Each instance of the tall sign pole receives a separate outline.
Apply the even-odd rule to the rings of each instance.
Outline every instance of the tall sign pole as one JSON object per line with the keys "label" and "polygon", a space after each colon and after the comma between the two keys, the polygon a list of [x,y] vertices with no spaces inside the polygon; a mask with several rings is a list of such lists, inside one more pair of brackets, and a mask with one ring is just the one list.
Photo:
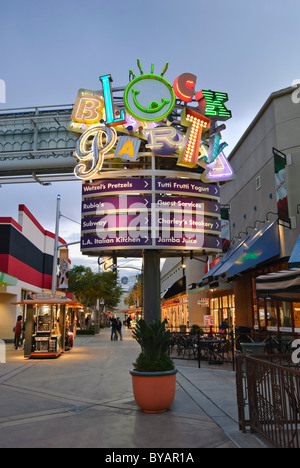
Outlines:
{"label": "tall sign pole", "polygon": [[144,283],[143,292],[143,301],[144,317],[145,321],[149,324],[155,320],[161,320],[161,287],[160,264],[160,252],[155,250],[145,250],[143,253],[143,279]]}
{"label": "tall sign pole", "polygon": [[59,229],[60,213],[61,197],[59,194],[57,197],[56,217],[55,236],[54,249],[53,260],[52,281],[52,292],[54,296],[56,294],[57,284],[57,271],[58,247]]}

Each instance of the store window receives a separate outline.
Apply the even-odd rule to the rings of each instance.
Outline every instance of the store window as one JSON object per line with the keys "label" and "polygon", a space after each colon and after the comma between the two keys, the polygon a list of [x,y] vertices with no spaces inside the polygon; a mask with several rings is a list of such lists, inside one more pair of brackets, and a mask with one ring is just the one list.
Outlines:
{"label": "store window", "polygon": [[265,309],[265,303],[264,299],[258,299],[258,308],[259,324],[260,328],[262,328],[266,327]]}
{"label": "store window", "polygon": [[[293,310],[292,303],[273,300],[269,298],[267,299],[260,298],[257,302],[257,306],[254,304],[253,310],[254,314],[254,328],[267,328],[268,331],[278,331],[288,332],[292,331],[293,323]],[[294,304],[294,311],[295,331],[300,333],[300,303],[298,304]]]}
{"label": "store window", "polygon": [[267,300],[266,301],[266,308],[267,324],[268,330],[272,330],[277,331],[278,326],[278,322],[277,311],[276,305],[274,301],[270,299],[269,299]]}
{"label": "store window", "polygon": [[292,331],[292,304],[289,302],[279,302],[280,320],[280,330],[283,331]]}
{"label": "store window", "polygon": [[214,325],[213,329],[215,332],[218,328],[220,322],[219,321],[219,298],[212,298],[210,302],[210,315],[214,317],[214,321],[213,319]]}
{"label": "store window", "polygon": [[219,297],[210,299],[210,315],[214,317],[214,331],[219,331],[219,327],[226,318],[228,320],[228,324],[230,329],[235,326],[235,300],[234,295],[227,295]]}
{"label": "store window", "polygon": [[258,329],[259,327],[259,321],[258,312],[258,308],[256,304],[254,304],[253,309],[254,315],[253,319],[254,319],[253,321],[254,329]]}
{"label": "store window", "polygon": [[50,332],[51,330],[51,306],[42,306],[44,307],[39,307],[37,310],[37,333],[46,332]]}
{"label": "store window", "polygon": [[294,314],[294,322],[295,332],[300,333],[300,303],[295,303],[293,304]]}

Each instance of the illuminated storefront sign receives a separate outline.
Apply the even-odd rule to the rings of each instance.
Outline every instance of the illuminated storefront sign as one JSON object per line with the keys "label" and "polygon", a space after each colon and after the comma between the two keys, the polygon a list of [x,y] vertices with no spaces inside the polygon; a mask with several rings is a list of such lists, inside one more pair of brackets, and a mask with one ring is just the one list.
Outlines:
{"label": "illuminated storefront sign", "polygon": [[[229,162],[219,161],[223,151],[227,144],[221,141],[221,130],[225,130],[226,126],[216,127],[216,121],[231,119],[231,112],[225,105],[229,96],[223,92],[207,90],[196,91],[197,76],[190,73],[184,73],[176,78],[172,86],[164,77],[168,64],[164,68],[161,75],[154,74],[154,66],[152,65],[150,74],[144,74],[139,59],[138,64],[141,75],[136,77],[130,69],[131,80],[125,90],[123,98],[125,109],[115,107],[111,85],[112,79],[110,74],[99,77],[104,92],[81,89],[78,93],[72,115],[72,121],[67,128],[74,134],[81,136],[74,155],[80,161],[75,170],[75,175],[82,180],[90,180],[101,170],[105,160],[119,158],[125,161],[135,161],[139,159],[140,141],[147,140],[146,148],[158,156],[177,156],[177,165],[193,169],[201,166],[204,170],[203,180],[209,180],[210,175],[215,182],[229,179],[233,174]],[[172,112],[176,106],[176,97],[184,103],[180,121],[173,124]],[[197,106],[190,107],[194,98]],[[218,162],[210,167],[214,160]],[[135,134],[126,136],[124,133]]]}

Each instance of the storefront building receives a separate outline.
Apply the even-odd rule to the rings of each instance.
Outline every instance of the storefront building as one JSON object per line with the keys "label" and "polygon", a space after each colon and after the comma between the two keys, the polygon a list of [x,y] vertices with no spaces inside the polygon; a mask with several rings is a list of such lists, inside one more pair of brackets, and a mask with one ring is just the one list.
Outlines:
{"label": "storefront building", "polygon": [[167,326],[171,329],[177,331],[184,331],[188,330],[190,325],[189,314],[189,305],[188,296],[185,292],[176,294],[172,297],[168,298],[168,297],[164,298],[162,302],[162,320],[166,321]]}
{"label": "storefront building", "polygon": [[184,268],[182,268],[183,263],[181,258],[165,259],[161,273],[161,319],[166,321],[168,327],[173,330],[178,330],[188,327],[190,318],[189,311],[188,296],[186,290],[186,280]]}
{"label": "storefront building", "polygon": [[169,327],[174,330],[188,330],[195,325],[203,329],[207,327],[208,321],[213,325],[214,330],[218,330],[218,326],[222,323],[224,317],[230,317],[230,323],[234,321],[234,298],[232,298],[232,291],[225,286],[224,294],[221,290],[208,289],[203,293],[200,288],[196,287],[197,280],[204,274],[206,263],[205,259],[189,258],[184,257],[175,259],[167,259],[164,264],[162,271],[162,320],[166,319]]}
{"label": "storefront building", "polygon": [[284,296],[274,295],[273,291],[261,290],[258,287],[260,277],[271,274],[272,281],[278,279],[281,271],[290,271],[292,267],[300,266],[300,257],[297,242],[300,230],[300,188],[299,184],[300,162],[300,107],[294,100],[295,88],[288,88],[272,94],[264,105],[229,156],[229,160],[236,175],[236,179],[221,187],[221,203],[229,207],[230,216],[231,245],[229,250],[209,272],[203,276],[200,282],[194,286],[205,298],[212,290],[224,298],[224,287],[232,288],[231,310],[234,308],[236,325],[251,327],[259,331],[280,333],[299,333],[300,288],[294,283]]}
{"label": "storefront building", "polygon": [[[32,294],[42,293],[42,291],[51,289],[52,277],[54,242],[55,235],[44,229],[28,209],[25,205],[19,205],[18,218],[18,222],[9,217],[4,217],[0,218],[0,236],[1,240],[0,249],[0,339],[9,341],[13,339],[13,329],[18,315],[24,315],[25,306],[19,305],[12,305],[12,303],[23,302]],[[67,243],[59,237],[59,246]]]}

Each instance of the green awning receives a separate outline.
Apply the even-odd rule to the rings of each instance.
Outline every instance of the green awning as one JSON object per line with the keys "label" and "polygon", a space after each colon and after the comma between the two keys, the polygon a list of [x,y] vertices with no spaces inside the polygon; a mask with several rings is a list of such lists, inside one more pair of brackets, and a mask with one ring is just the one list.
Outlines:
{"label": "green awning", "polygon": [[18,281],[18,278],[16,278],[5,273],[1,272],[0,273],[0,286],[16,286]]}

